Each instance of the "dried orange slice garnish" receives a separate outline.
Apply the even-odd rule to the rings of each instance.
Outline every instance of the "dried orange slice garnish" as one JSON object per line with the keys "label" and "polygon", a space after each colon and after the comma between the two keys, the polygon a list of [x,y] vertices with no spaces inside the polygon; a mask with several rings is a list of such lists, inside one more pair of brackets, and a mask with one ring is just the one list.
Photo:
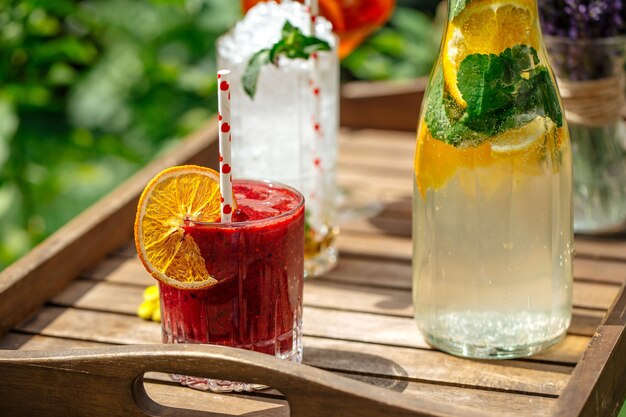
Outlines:
{"label": "dried orange slice garnish", "polygon": [[216,222],[220,221],[220,207],[221,199],[219,185],[219,174],[214,170],[204,167],[190,165],[173,167],[163,171],[151,180],[144,190],[140,198],[134,227],[136,248],[141,261],[154,278],[168,285],[183,289],[196,289],[215,285],[218,281],[208,273],[204,260],[197,245],[191,236],[185,233],[185,223],[189,221]]}

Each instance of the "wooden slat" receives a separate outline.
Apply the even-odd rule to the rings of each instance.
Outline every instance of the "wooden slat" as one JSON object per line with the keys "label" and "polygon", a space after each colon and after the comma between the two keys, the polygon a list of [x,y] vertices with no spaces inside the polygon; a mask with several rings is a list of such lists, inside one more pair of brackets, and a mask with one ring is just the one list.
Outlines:
{"label": "wooden slat", "polygon": [[[347,148],[338,161],[338,165],[340,169],[365,168],[370,168],[369,172],[377,175],[387,173],[392,173],[395,175],[411,177],[414,173],[412,162],[412,158],[407,158],[407,153],[404,149],[393,153],[385,152],[373,152],[369,149],[356,146],[346,146],[339,150],[340,152]],[[403,159],[398,161],[399,157]]]}
{"label": "wooden slat", "polygon": [[39,335],[113,344],[136,344],[161,343],[161,329],[159,324],[142,320],[138,318],[120,314],[55,307],[45,307],[33,318],[15,328],[20,331]]}
{"label": "wooden slat", "polygon": [[616,261],[595,259],[579,258],[574,258],[574,273],[576,277],[592,281],[607,282],[616,284],[618,286],[625,282],[626,282],[626,262],[622,261]]}
{"label": "wooden slat", "polygon": [[83,348],[100,347],[109,345],[103,343],[81,340],[43,336],[36,334],[30,334],[18,333],[11,331],[0,338],[0,349],[19,350],[51,350],[60,349]]}
{"label": "wooden slat", "polygon": [[[383,287],[405,289],[411,289],[411,267],[409,263],[403,262],[382,262],[369,258],[343,256],[336,267],[324,276],[327,278],[357,285],[379,285]],[[125,257],[115,256],[104,259],[94,268],[84,273],[83,277],[111,282],[141,285],[149,285],[154,283],[154,279],[147,273],[133,253],[132,257]]]}
{"label": "wooden slat", "polygon": [[[359,285],[379,285],[383,287],[409,289],[411,285],[411,267],[409,262],[381,262],[375,259],[358,256],[345,255],[340,260],[336,268],[330,271],[325,277]],[[84,272],[84,277],[112,282],[142,285],[149,285],[155,282],[138,260],[133,246],[129,245],[122,256],[117,255],[104,259],[96,267]]]}
{"label": "wooden slat", "polygon": [[136,314],[137,308],[142,301],[144,288],[141,286],[135,286],[121,285],[113,283],[98,283],[88,280],[76,280],[65,290],[56,296],[51,301],[52,303],[66,307],[72,307],[132,315]]}
{"label": "wooden slat", "polygon": [[225,416],[240,416],[244,415],[258,417],[289,417],[289,407],[286,400],[258,396],[230,394],[216,394],[209,392],[190,389],[174,383],[168,384],[153,382],[144,382],[147,394],[155,401],[165,406],[181,409],[214,413]]}
{"label": "wooden slat", "polygon": [[405,160],[412,160],[415,147],[416,134],[412,132],[388,131],[383,131],[375,129],[360,129],[356,130],[344,129],[340,129],[339,146],[340,151],[346,150],[345,153],[356,152],[378,154],[382,158],[389,157],[390,153],[394,156],[399,155],[403,156]]}
{"label": "wooden slat", "polygon": [[605,317],[606,313],[605,311],[592,310],[586,309],[573,308],[572,315],[572,321],[568,330],[569,333],[579,335],[588,336],[590,337],[594,335],[597,328]]}
{"label": "wooden slat", "polygon": [[[367,286],[357,286],[331,283],[324,280],[311,280],[305,287],[305,301],[307,305],[330,308],[339,308],[344,310],[361,311],[389,315],[398,315],[408,317],[413,317],[412,297],[410,292],[406,290],[387,289]],[[590,309],[606,311],[613,301],[619,290],[619,287],[575,282],[574,287],[574,305],[581,314],[583,309]]]}
{"label": "wooden slat", "polygon": [[[409,238],[411,231],[410,218],[400,219],[388,219],[382,216],[372,219],[356,219],[342,225],[342,231],[338,240],[340,249],[352,256],[364,255],[369,256],[380,256],[392,259],[403,260],[409,260],[412,254],[412,245]],[[582,280],[594,281],[614,284],[616,286],[626,282],[626,262],[617,260],[599,259],[590,259],[582,257],[574,257],[574,276]],[[575,245],[580,238],[576,236]]]}
{"label": "wooden slat", "polygon": [[383,262],[369,258],[357,256],[350,256],[343,254],[338,263],[336,268],[324,275],[323,279],[337,281],[353,285],[358,285],[379,286],[383,288],[392,288],[409,290],[412,286],[412,275],[410,263],[404,262],[395,262],[391,261]]}
{"label": "wooden slat", "polygon": [[338,171],[338,180],[340,184],[348,184],[353,188],[364,187],[367,189],[379,191],[384,190],[396,190],[396,192],[403,193],[411,195],[413,188],[413,175],[401,176],[395,176],[391,181],[389,177],[377,176],[364,176],[364,170],[354,171],[350,170]]}
{"label": "wooden slat", "polygon": [[77,276],[84,269],[92,265],[112,250],[127,242],[131,238],[138,197],[149,180],[157,173],[167,167],[187,162],[216,165],[217,151],[216,145],[217,130],[217,122],[214,118],[204,129],[192,135],[175,149],[142,170],[111,193],[70,222],[22,258],[0,273],[0,335],[24,319],[35,311],[47,300],[56,294]]}
{"label": "wooden slat", "polygon": [[597,259],[603,259],[626,260],[626,240],[622,234],[621,239],[607,237],[603,238],[594,238],[582,236],[577,236],[575,243],[575,250],[578,254]]}
{"label": "wooden slat", "polygon": [[128,256],[114,256],[106,258],[95,267],[85,272],[83,276],[93,279],[100,280],[104,280],[115,283],[123,283],[137,285],[150,285],[155,284],[155,281],[142,265],[137,257],[134,247],[132,247],[133,253]]}
{"label": "wooden slat", "polygon": [[[333,311],[312,307],[305,307],[306,324],[303,329],[306,335],[316,336],[343,340],[347,340],[394,346],[429,349],[429,347],[418,330],[413,319],[409,318],[385,316],[364,313],[345,311]],[[588,336],[566,336],[566,341],[571,338],[571,343],[561,343],[543,353],[541,357],[545,360],[564,363],[576,363],[582,354],[589,340]]]}
{"label": "wooden slat", "polygon": [[380,235],[374,236],[366,234],[357,233],[353,233],[345,229],[338,237],[337,244],[340,252],[353,256],[357,255],[367,257],[380,257],[392,260],[402,260],[409,262],[411,258],[412,250],[412,245],[411,241],[403,237],[399,237],[387,235]]}
{"label": "wooden slat", "polygon": [[534,362],[520,361],[484,361],[461,358],[435,351],[393,347],[308,337],[305,341],[304,359],[307,364],[330,370],[371,375],[383,375],[403,379],[464,387],[495,390],[505,392],[534,393],[546,396],[557,396],[568,381],[572,368],[568,366],[552,365]]}
{"label": "wooden slat", "polygon": [[[338,266],[323,277],[316,279],[320,282],[338,282],[358,286],[378,287],[401,290],[410,290],[412,286],[411,266],[407,263],[397,262],[382,262],[364,258],[350,257],[345,257],[340,259]],[[619,290],[619,286],[600,283],[575,280],[573,299],[575,307],[593,309],[606,310],[613,302]],[[316,282],[311,279],[311,283]]]}
{"label": "wooden slat", "polygon": [[[551,416],[556,400],[551,398],[480,390],[446,386],[415,382],[409,382],[405,385],[400,385],[405,395],[417,398],[430,399],[444,404],[465,406],[488,413],[492,412],[500,416],[509,415],[519,417],[546,417]],[[390,381],[363,376],[353,375],[351,376],[368,383],[384,387]]]}
{"label": "wooden slat", "polygon": [[[370,221],[356,220],[344,225],[338,239],[338,246],[341,252],[353,257],[360,256],[380,257],[391,260],[400,261],[410,261],[412,254],[412,245],[411,240],[405,237],[381,233],[380,229],[373,225]],[[626,262],[600,261],[591,261],[587,259],[574,258],[574,276],[585,280],[619,284],[626,282]]]}
{"label": "wooden slat", "polygon": [[574,281],[573,292],[573,302],[575,307],[602,310],[607,310],[614,301],[619,292],[619,287],[615,286]]}
{"label": "wooden slat", "polygon": [[378,166],[371,164],[363,164],[362,161],[349,162],[340,160],[338,164],[339,171],[341,172],[342,178],[346,178],[348,174],[353,175],[362,180],[368,178],[367,183],[372,176],[381,181],[397,181],[399,178],[406,179],[413,181],[413,169],[409,167],[405,167],[400,165],[389,165],[379,164],[382,166]]}
{"label": "wooden slat", "polygon": [[[558,395],[567,382],[571,368],[560,366],[507,361],[474,361],[450,356],[439,352],[417,351],[408,349],[366,345],[358,343],[306,337],[304,362],[310,365],[351,375],[377,377],[379,386],[406,385],[407,381],[436,383],[437,386],[480,389],[489,388],[488,392],[496,391],[507,392],[518,392],[525,396],[532,393],[548,396]],[[90,347],[101,345],[97,343],[50,337],[9,334],[10,338],[31,338],[20,346],[21,350],[41,350]],[[9,346],[4,340],[0,346]],[[169,380],[160,376],[159,380]]]}
{"label": "wooden slat", "polygon": [[412,193],[411,188],[407,189],[402,186],[396,186],[394,181],[388,181],[393,185],[386,186],[383,181],[374,181],[370,183],[364,179],[361,175],[357,174],[339,173],[337,180],[338,188],[340,192],[349,196],[356,196],[351,198],[356,203],[362,204],[362,201],[380,204],[382,202],[383,204],[394,201],[401,200],[407,200],[412,198]]}
{"label": "wooden slat", "polygon": [[626,323],[626,285],[608,314],[606,321],[598,329],[582,359],[577,365],[569,385],[558,402],[555,417],[568,417],[573,415],[583,417],[604,417],[617,415],[626,397]]}

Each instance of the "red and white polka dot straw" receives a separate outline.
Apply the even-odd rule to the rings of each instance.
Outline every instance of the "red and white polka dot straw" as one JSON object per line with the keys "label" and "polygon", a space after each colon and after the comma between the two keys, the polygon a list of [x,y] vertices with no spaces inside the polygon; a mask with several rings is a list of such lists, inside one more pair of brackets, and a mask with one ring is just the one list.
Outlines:
{"label": "red and white polka dot straw", "polygon": [[[313,27],[315,22],[316,18],[319,13],[319,9],[318,2],[317,0],[305,0],[305,5],[310,10],[308,10],[311,16],[311,23],[312,27]],[[312,28],[311,32],[310,33],[311,36],[315,36],[314,29],[314,28]]]}
{"label": "red and white polka dot straw", "polygon": [[219,131],[219,145],[221,208],[221,222],[226,223],[231,222],[233,208],[232,185],[231,158],[231,123],[230,100],[230,70],[220,70],[218,73],[218,109]]}
{"label": "red and white polka dot straw", "polygon": [[[322,166],[319,149],[322,141],[324,137],[322,128],[321,115],[321,88],[319,76],[319,70],[318,53],[314,51],[311,55],[311,69],[309,81],[309,87],[312,94],[313,105],[312,112],[311,122],[313,141],[311,148],[311,161],[314,169],[322,171],[324,167]],[[316,21],[319,11],[318,0],[305,0],[305,5],[308,9],[310,16],[310,32],[311,36],[316,36]],[[321,181],[321,174],[315,176],[317,182]],[[320,189],[322,185],[316,182],[315,189]],[[313,195],[308,198],[315,198]]]}

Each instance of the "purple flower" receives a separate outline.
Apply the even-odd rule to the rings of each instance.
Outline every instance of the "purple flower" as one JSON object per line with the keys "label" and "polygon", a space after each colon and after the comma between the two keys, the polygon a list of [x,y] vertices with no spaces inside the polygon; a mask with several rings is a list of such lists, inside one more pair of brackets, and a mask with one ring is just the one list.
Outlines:
{"label": "purple flower", "polygon": [[554,36],[566,36],[572,39],[591,39],[601,37],[608,37],[626,33],[624,23],[626,12],[622,0],[538,0],[541,21],[544,33]]}
{"label": "purple flower", "polygon": [[612,74],[616,56],[622,56],[624,45],[619,42],[600,45],[590,41],[595,39],[626,35],[626,9],[623,0],[538,0],[541,24],[544,34],[549,35],[547,44],[553,67],[557,76],[572,80],[585,80],[602,78]]}

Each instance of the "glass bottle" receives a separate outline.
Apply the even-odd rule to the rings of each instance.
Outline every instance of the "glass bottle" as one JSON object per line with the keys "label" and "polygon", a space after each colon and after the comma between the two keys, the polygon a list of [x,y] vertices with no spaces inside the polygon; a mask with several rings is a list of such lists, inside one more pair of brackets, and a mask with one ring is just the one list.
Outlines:
{"label": "glass bottle", "polygon": [[568,130],[540,31],[536,0],[495,1],[489,0],[451,0],[438,62],[433,70],[422,108],[417,140],[413,210],[413,293],[416,321],[424,337],[431,345],[453,354],[479,358],[510,358],[530,355],[560,341],[570,324],[572,297],[572,160]]}

